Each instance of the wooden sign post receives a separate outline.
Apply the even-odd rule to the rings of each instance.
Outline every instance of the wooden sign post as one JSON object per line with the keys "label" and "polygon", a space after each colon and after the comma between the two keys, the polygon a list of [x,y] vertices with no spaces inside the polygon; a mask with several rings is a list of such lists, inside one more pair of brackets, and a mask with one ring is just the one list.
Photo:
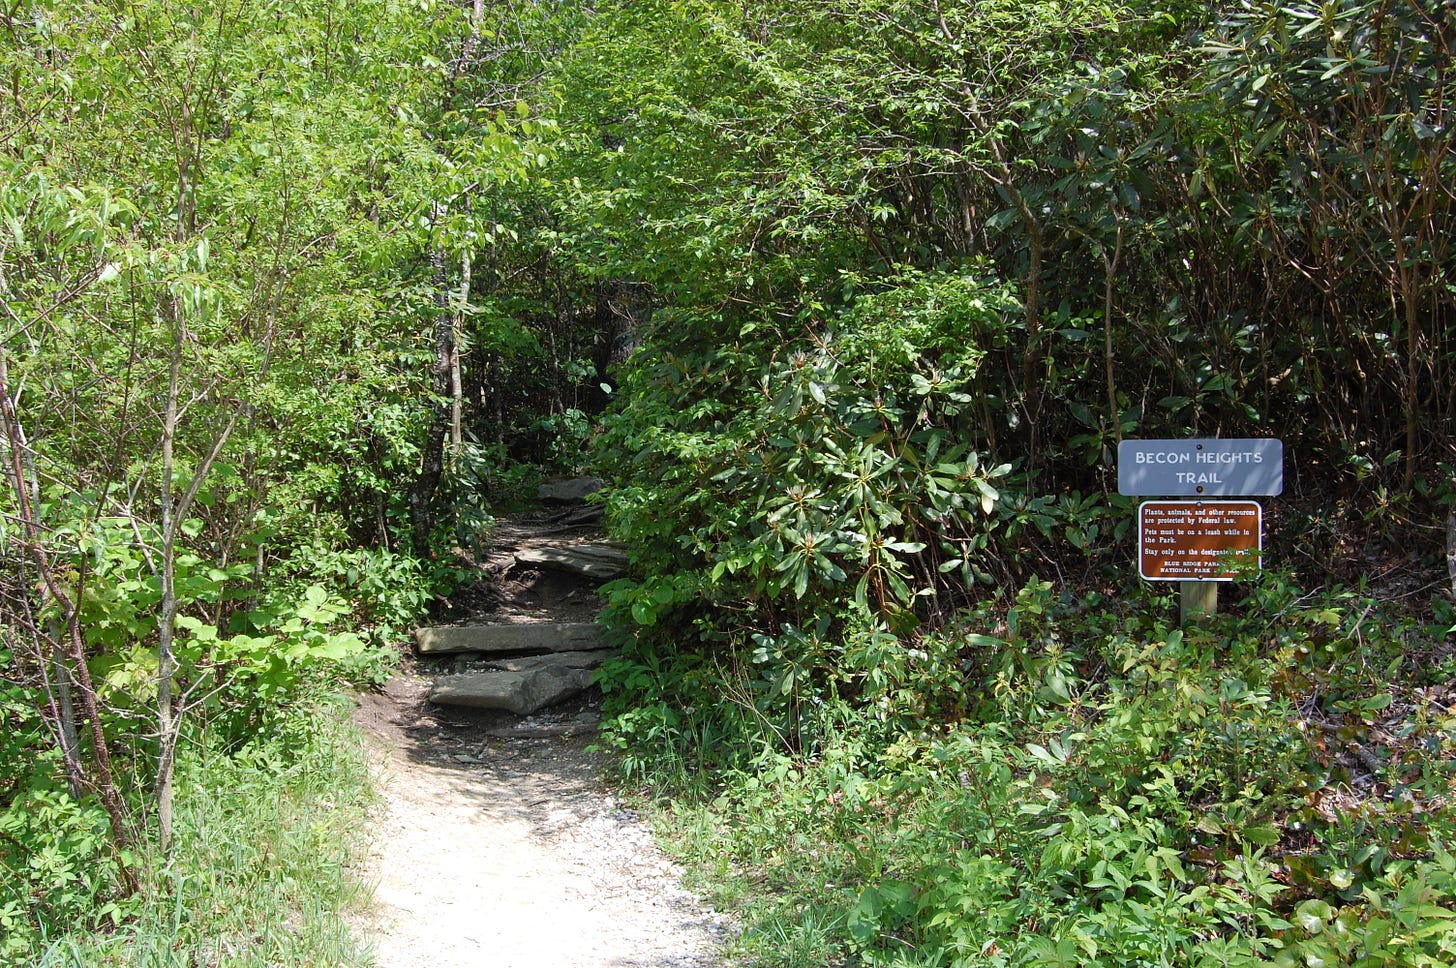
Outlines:
{"label": "wooden sign post", "polygon": [[1218,610],[1218,583],[1204,581],[1185,581],[1179,583],[1180,598],[1179,621],[1181,627],[1189,626],[1197,616],[1215,614]]}
{"label": "wooden sign post", "polygon": [[1196,615],[1217,612],[1218,584],[1259,573],[1262,557],[1262,507],[1253,501],[1211,500],[1215,497],[1280,494],[1283,486],[1283,444],[1277,439],[1208,439],[1178,440],[1124,440],[1119,446],[1119,493],[1134,496],[1183,496],[1199,499],[1188,501],[1144,501],[1139,508],[1139,572],[1146,581],[1178,581],[1180,589],[1180,623],[1187,626]]}

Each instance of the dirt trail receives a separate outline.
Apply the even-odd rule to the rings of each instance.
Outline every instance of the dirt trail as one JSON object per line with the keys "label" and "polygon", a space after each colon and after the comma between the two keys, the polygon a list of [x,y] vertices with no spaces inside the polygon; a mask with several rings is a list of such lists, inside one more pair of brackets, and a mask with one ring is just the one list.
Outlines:
{"label": "dirt trail", "polygon": [[376,910],[362,930],[375,937],[378,968],[714,968],[726,922],[679,886],[678,869],[655,847],[647,826],[600,780],[601,759],[587,750],[594,737],[595,699],[586,699],[521,720],[513,715],[436,707],[427,702],[428,680],[415,673],[394,678],[382,693],[363,696],[354,717],[371,739],[384,803],[378,812],[368,874],[376,883]]}
{"label": "dirt trail", "polygon": [[[656,848],[645,825],[598,780],[598,761],[585,750],[588,737],[497,738],[486,735],[485,717],[432,710],[422,701],[428,684],[416,676],[393,680],[383,695],[365,697],[356,717],[375,739],[375,758],[385,801],[379,813],[369,872],[376,882],[378,968],[707,968],[718,964],[715,950],[724,930],[720,919],[679,886],[677,870]],[[532,717],[545,733],[571,722],[570,711]]]}

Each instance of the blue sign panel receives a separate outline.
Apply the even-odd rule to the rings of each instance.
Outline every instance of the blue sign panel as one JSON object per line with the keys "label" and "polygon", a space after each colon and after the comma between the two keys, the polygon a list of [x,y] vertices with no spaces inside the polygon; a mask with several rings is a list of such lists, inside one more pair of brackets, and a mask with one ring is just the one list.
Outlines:
{"label": "blue sign panel", "polygon": [[1275,496],[1283,491],[1283,445],[1281,440],[1270,438],[1251,439],[1177,439],[1123,440],[1118,449],[1118,490],[1122,495],[1137,496],[1237,497],[1244,496]]}

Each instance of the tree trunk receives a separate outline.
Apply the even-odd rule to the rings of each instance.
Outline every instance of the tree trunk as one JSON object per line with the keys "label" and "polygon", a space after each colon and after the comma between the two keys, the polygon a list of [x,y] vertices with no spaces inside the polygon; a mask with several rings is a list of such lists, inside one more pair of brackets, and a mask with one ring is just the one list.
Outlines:
{"label": "tree trunk", "polygon": [[1120,444],[1122,440],[1122,429],[1118,411],[1114,363],[1115,359],[1113,330],[1114,286],[1124,242],[1124,223],[1118,219],[1114,249],[1110,257],[1103,246],[1103,254],[1105,272],[1104,289],[1104,363],[1108,419],[1114,431],[1116,441]]}
{"label": "tree trunk", "polygon": [[463,329],[470,292],[472,267],[470,250],[466,249],[461,256],[461,282],[458,306],[452,316],[452,331],[450,335],[450,439],[451,443],[450,464],[452,468],[459,457],[463,446],[463,430],[462,426],[463,404],[460,341],[460,334]]}
{"label": "tree trunk", "polygon": [[71,686],[71,674],[62,643],[62,629],[59,621],[53,617],[47,622],[52,648],[51,660],[53,688],[57,699],[58,735],[66,768],[69,791],[72,797],[78,800],[84,795],[84,776],[79,753],[79,744]]}
{"label": "tree trunk", "polygon": [[177,606],[175,586],[175,530],[177,525],[173,496],[175,465],[174,447],[177,424],[181,349],[179,343],[183,336],[180,331],[174,336],[167,394],[163,412],[161,440],[160,525],[162,544],[158,579],[161,593],[158,622],[157,713],[158,747],[157,772],[154,789],[158,822],[159,847],[165,856],[170,851],[173,831],[174,760],[176,729],[172,689],[175,667],[173,649]]}
{"label": "tree trunk", "polygon": [[1446,556],[1450,586],[1450,595],[1453,601],[1456,601],[1456,508],[1448,514],[1446,529],[1446,543],[1447,547]]}
{"label": "tree trunk", "polygon": [[[412,534],[415,553],[421,555],[427,552],[434,523],[434,497],[443,472],[443,449],[450,425],[451,360],[454,354],[454,319],[450,310],[447,272],[444,251],[436,245],[430,255],[436,298],[436,316],[434,324],[435,350],[431,387],[432,398],[430,423],[422,451],[421,469],[409,493]],[[434,208],[437,220],[443,216],[442,206],[437,203]]]}
{"label": "tree trunk", "polygon": [[1413,490],[1418,462],[1418,448],[1420,440],[1421,407],[1420,386],[1421,353],[1420,302],[1420,286],[1415,278],[1417,271],[1414,267],[1404,266],[1404,249],[1397,240],[1396,254],[1399,260],[1397,270],[1403,304],[1406,333],[1406,370],[1404,375],[1405,417],[1405,463],[1402,486],[1407,493]]}
{"label": "tree trunk", "polygon": [[[158,735],[157,775],[154,786],[158,823],[159,845],[165,854],[172,844],[175,752],[180,733],[182,710],[175,704],[174,679],[177,673],[174,645],[179,604],[176,591],[176,578],[178,533],[211,470],[221,456],[244,410],[234,409],[207,452],[197,464],[185,488],[178,494],[175,446],[182,410],[182,353],[190,338],[182,307],[174,302],[169,309],[174,323],[166,397],[163,404],[160,444],[159,525],[162,551],[155,567],[161,594],[158,609],[157,729]],[[267,353],[261,372],[267,372]]]}
{"label": "tree trunk", "polygon": [[[1039,449],[1039,422],[1044,399],[1042,383],[1037,372],[1043,360],[1041,341],[1041,280],[1045,249],[1045,234],[1043,225],[1032,205],[1018,188],[1016,175],[1004,143],[982,110],[976,89],[963,77],[960,85],[963,102],[959,111],[972,128],[984,136],[991,155],[990,164],[971,166],[1001,188],[1017,212],[1028,238],[1028,266],[1024,281],[1026,337],[1020,371],[1020,391],[1027,435],[1026,458],[1027,488],[1033,488]],[[934,7],[940,30],[945,41],[953,47],[958,43],[944,15],[940,2],[936,0]]]}
{"label": "tree trunk", "polygon": [[122,860],[123,850],[131,844],[121,798],[114,779],[109,745],[103,728],[95,686],[86,661],[86,647],[75,600],[60,583],[40,535],[40,529],[25,481],[19,420],[12,406],[8,380],[8,361],[5,353],[0,350],[0,428],[5,435],[10,457],[7,476],[14,487],[20,526],[26,541],[28,556],[35,566],[45,592],[60,610],[68,658],[75,673],[83,708],[90,727],[95,767],[95,787],[108,818],[113,849],[128,892],[136,890],[137,883],[134,869]]}

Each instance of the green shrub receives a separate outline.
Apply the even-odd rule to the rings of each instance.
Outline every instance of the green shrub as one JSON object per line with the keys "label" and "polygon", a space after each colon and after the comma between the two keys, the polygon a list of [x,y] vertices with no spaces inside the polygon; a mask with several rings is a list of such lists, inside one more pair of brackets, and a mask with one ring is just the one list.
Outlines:
{"label": "green shrub", "polygon": [[[344,915],[364,898],[354,869],[364,845],[360,840],[371,796],[364,747],[338,708],[303,704],[277,719],[275,730],[229,753],[205,735],[184,746],[178,757],[176,842],[168,859],[144,849],[140,857],[141,891],[122,905],[93,905],[83,898],[69,911],[31,909],[5,931],[13,959],[44,968],[153,965],[158,966],[210,965],[245,966],[299,965],[338,966],[368,964],[363,948],[349,934]],[[80,870],[86,858],[74,853],[68,861]]]}
{"label": "green shrub", "polygon": [[[1318,648],[1341,601],[1375,622],[1377,606],[1336,593],[1300,597],[1265,612],[1273,589],[1201,628],[1170,629],[1158,615],[1170,606],[1161,598],[1123,603],[1119,612],[1054,595],[1045,582],[1030,582],[1000,610],[988,603],[938,634],[945,652],[958,640],[970,718],[894,732],[846,716],[811,755],[766,754],[721,778],[719,793],[695,807],[682,849],[716,880],[728,880],[724,899],[746,906],[744,948],[765,965],[804,964],[805,932],[815,925],[820,964],[847,957],[884,966],[1437,965],[1450,963],[1456,945],[1449,765],[1456,721],[1420,704],[1378,707],[1384,728],[1343,738],[1308,692],[1296,695],[1283,671],[1290,656]],[[1354,665],[1326,668],[1320,687],[1356,695],[1372,673]],[[1326,711],[1346,723],[1372,706],[1344,701]],[[1348,770],[1357,749],[1380,771],[1357,780]],[[1280,628],[1281,648],[1269,648],[1271,622]]]}
{"label": "green shrub", "polygon": [[136,910],[135,901],[119,897],[123,879],[111,842],[106,813],[93,802],[75,800],[62,788],[53,788],[39,775],[0,810],[0,961],[20,964],[22,956],[30,953],[39,932],[64,926],[89,925],[99,930],[109,930]]}
{"label": "green shrub", "polygon": [[[663,351],[636,361],[625,383],[634,406],[610,419],[600,450],[620,484],[607,498],[608,522],[636,554],[634,577],[607,586],[607,621],[639,641],[631,655],[687,649],[704,655],[701,697],[682,691],[688,680],[658,681],[679,695],[636,694],[649,703],[660,698],[711,715],[708,694],[723,691],[744,711],[734,719],[785,750],[812,745],[825,711],[841,699],[899,716],[909,681],[922,673],[913,635],[924,621],[937,622],[965,600],[968,588],[990,578],[984,567],[986,520],[1001,498],[997,484],[1011,466],[986,466],[970,442],[977,437],[968,388],[977,371],[977,328],[995,321],[1005,301],[1000,291],[969,276],[909,277],[903,286],[864,299],[833,334],[807,338],[760,365],[731,345],[696,348],[690,355]],[[617,664],[603,673],[603,685],[617,694],[638,680],[629,665]]]}

